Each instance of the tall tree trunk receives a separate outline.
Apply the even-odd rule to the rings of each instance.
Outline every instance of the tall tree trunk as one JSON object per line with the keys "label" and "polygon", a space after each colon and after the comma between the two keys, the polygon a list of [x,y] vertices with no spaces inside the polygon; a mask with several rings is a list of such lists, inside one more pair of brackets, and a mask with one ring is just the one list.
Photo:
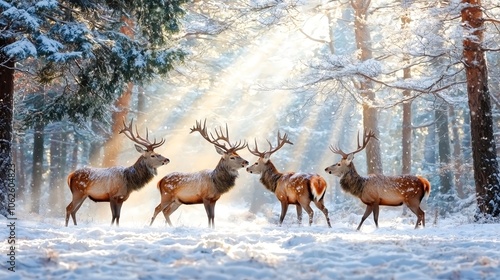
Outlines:
{"label": "tall tree trunk", "polygon": [[[411,174],[412,149],[412,104],[411,100],[403,101],[403,109],[402,132],[402,174]],[[402,30],[407,29],[409,24],[411,20],[408,14],[406,14],[401,17],[402,25]],[[411,78],[411,69],[408,65],[403,70],[403,79],[406,80]],[[411,90],[403,90],[403,98],[408,100],[411,95]],[[408,61],[408,57],[406,54],[402,62],[406,65]]]}
{"label": "tall tree trunk", "polygon": [[[66,174],[67,158],[66,154],[67,152],[67,145],[66,140],[68,136],[68,132],[62,131],[64,132],[54,132],[51,138],[50,149],[50,167],[49,190],[49,205],[51,205],[51,210],[62,209],[60,206],[64,197],[63,195],[67,188],[64,188],[65,182],[64,178]],[[61,212],[55,211],[55,215],[60,215]]]}
{"label": "tall tree trunk", "polygon": [[133,83],[129,83],[125,91],[118,99],[115,103],[115,106],[118,110],[112,113],[112,133],[111,135],[104,145],[104,150],[103,167],[109,167],[117,165],[117,160],[119,153],[121,149],[121,142],[122,138],[118,136],[120,131],[123,127],[123,121],[126,117],[128,113],[132,94]]}
{"label": "tall tree trunk", "polygon": [[[95,141],[90,141],[89,145],[88,154],[88,160],[90,165],[95,167],[99,167],[102,163],[101,158],[101,149],[103,145],[102,141],[100,140],[93,140]],[[92,122],[91,127],[94,134],[102,135],[104,134],[99,126],[96,122]]]}
{"label": "tall tree trunk", "polygon": [[[372,58],[371,41],[370,32],[367,23],[367,14],[371,0],[352,0],[351,3],[355,13],[355,23],[354,21],[356,44],[359,51],[360,49],[360,60],[364,61]],[[366,101],[363,106],[363,117],[364,129],[373,131],[377,135],[379,135],[378,124],[378,110],[374,107],[372,105],[375,99],[375,94],[372,89],[372,82],[365,79],[361,79],[358,89]],[[366,148],[367,171],[369,174],[376,173],[383,173],[382,162],[381,158],[380,145],[379,141],[370,141]]]}
{"label": "tall tree trunk", "polygon": [[24,199],[26,190],[26,168],[27,162],[25,152],[25,141],[24,137],[14,136],[15,147],[12,151],[13,156],[15,165],[17,182],[16,187],[17,187],[16,194],[16,200],[21,201]]}
{"label": "tall tree trunk", "polygon": [[454,178],[454,182],[458,197],[462,199],[465,198],[462,176],[462,170],[463,164],[458,126],[456,119],[456,116],[454,106],[449,106],[449,116],[451,120],[453,140],[453,161],[454,169],[453,167]]}
{"label": "tall tree trunk", "polygon": [[440,214],[443,215],[449,211],[450,202],[453,198],[452,193],[453,184],[452,186],[453,179],[451,175],[451,153],[449,132],[447,104],[443,104],[435,110],[435,119],[437,135],[438,145],[439,166],[440,188],[439,186],[440,197],[438,202],[440,206]]}
{"label": "tall tree trunk", "polygon": [[[411,174],[412,156],[412,112],[411,108],[412,102],[410,101],[405,101],[403,104],[403,110],[402,133],[402,171],[401,169],[402,174]],[[403,94],[405,98],[410,95],[409,91],[405,90]]]}
{"label": "tall tree trunk", "polygon": [[[119,153],[121,149],[121,139],[118,135],[123,126],[123,121],[128,114],[128,110],[130,106],[130,102],[132,94],[133,87],[133,83],[128,83],[126,88],[122,94],[117,100],[115,104],[116,111],[112,113],[112,130],[111,134],[109,138],[104,145],[104,152],[103,167],[108,167],[117,165],[117,160]],[[134,24],[133,20],[129,18],[124,16],[122,19],[123,26],[120,29],[121,32],[130,38],[134,38]]]}
{"label": "tall tree trunk", "polygon": [[[403,109],[402,115],[402,165],[401,174],[411,174],[412,158],[412,101],[410,100],[411,92],[410,90],[403,90],[403,97],[405,100],[402,105]],[[403,79],[406,80],[411,78],[411,67],[407,65],[409,61],[409,55],[405,54],[403,58],[403,62],[405,66],[403,69]],[[408,29],[411,19],[407,11],[401,18],[401,28],[404,32]],[[407,206],[403,204],[403,209],[402,213],[405,217],[407,214]],[[408,4],[404,0],[402,3],[403,8],[408,8]]]}
{"label": "tall tree trunk", "polygon": [[425,160],[424,168],[428,168],[430,170],[428,171],[433,170],[436,163],[436,151],[435,147],[436,139],[435,125],[431,125],[427,127],[428,132],[426,136],[425,135],[424,146],[424,162]]}
{"label": "tall tree trunk", "polygon": [[71,160],[71,171],[76,170],[78,166],[79,148],[80,142],[80,138],[78,134],[74,132],[73,136],[73,140],[74,140],[72,153]]}
{"label": "tall tree trunk", "polygon": [[8,217],[8,206],[7,201],[10,190],[9,183],[15,190],[15,181],[12,185],[9,177],[16,174],[11,170],[16,167],[12,163],[12,143],[13,121],[13,106],[14,84],[14,73],[15,61],[5,56],[2,50],[5,46],[13,42],[13,39],[11,39],[0,36],[0,215]]}
{"label": "tall tree trunk", "polygon": [[57,196],[59,192],[58,180],[59,176],[57,174],[60,170],[61,165],[60,161],[61,153],[61,147],[62,137],[61,132],[57,131],[51,134],[53,135],[50,138],[50,149],[49,184],[48,188],[49,196],[49,204],[53,206],[55,211],[55,206],[58,201]]}
{"label": "tall tree trunk", "polygon": [[35,124],[33,152],[33,167],[32,172],[31,195],[31,213],[39,213],[40,209],[41,189],[43,182],[42,176],[43,174],[43,166],[44,144],[44,129],[45,125],[40,121]]}
{"label": "tall tree trunk", "polygon": [[138,92],[137,97],[137,111],[138,113],[137,118],[137,122],[138,124],[142,124],[145,120],[147,116],[146,107],[147,109],[146,102],[146,96],[144,90],[145,89],[141,86],[138,86],[137,91]]}
{"label": "tall tree trunk", "polygon": [[467,83],[468,101],[470,110],[471,126],[472,151],[478,211],[476,218],[479,219],[490,216],[496,217],[500,217],[500,179],[495,140],[494,137],[491,104],[488,85],[488,73],[485,55],[481,45],[483,38],[484,22],[481,4],[481,0],[463,0],[462,3],[466,4],[461,13],[465,33],[463,44],[464,48],[463,52]]}

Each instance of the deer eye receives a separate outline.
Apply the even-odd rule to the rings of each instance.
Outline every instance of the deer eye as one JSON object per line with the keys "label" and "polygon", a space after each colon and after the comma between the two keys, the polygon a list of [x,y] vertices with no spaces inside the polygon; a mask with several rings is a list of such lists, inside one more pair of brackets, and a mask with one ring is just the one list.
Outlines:
{"label": "deer eye", "polygon": [[156,157],[154,154],[150,156],[153,158]]}
{"label": "deer eye", "polygon": [[236,158],[233,156],[231,156],[230,159],[233,160]]}

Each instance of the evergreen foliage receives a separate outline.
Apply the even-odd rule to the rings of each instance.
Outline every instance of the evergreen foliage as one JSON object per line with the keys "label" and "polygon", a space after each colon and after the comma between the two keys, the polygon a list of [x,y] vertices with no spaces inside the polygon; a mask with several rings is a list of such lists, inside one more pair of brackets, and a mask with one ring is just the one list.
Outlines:
{"label": "evergreen foliage", "polygon": [[[186,0],[160,1],[98,1],[88,0],[66,1],[44,0],[42,1],[0,1],[0,11],[2,15],[0,22],[0,29],[4,30],[0,36],[7,38],[14,38],[14,42],[5,46],[0,50],[19,63],[19,69],[36,75],[37,80],[43,84],[57,84],[61,90],[51,96],[40,109],[40,114],[27,114],[25,121],[29,124],[34,124],[42,115],[45,121],[57,121],[67,117],[74,122],[80,123],[89,119],[102,119],[112,103],[128,82],[140,83],[149,80],[159,74],[165,74],[172,69],[174,64],[183,60],[186,54],[182,49],[176,47],[175,34],[180,31],[179,19],[185,14],[181,6]],[[130,18],[134,23],[134,38],[130,38],[121,32],[120,28],[125,24],[122,18]],[[36,68],[24,67],[23,61],[35,58],[38,63]]]}

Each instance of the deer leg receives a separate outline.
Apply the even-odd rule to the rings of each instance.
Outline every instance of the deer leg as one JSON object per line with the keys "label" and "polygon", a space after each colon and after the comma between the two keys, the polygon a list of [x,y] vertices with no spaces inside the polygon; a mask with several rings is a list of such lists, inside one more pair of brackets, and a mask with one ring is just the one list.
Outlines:
{"label": "deer leg", "polygon": [[207,199],[203,201],[205,209],[207,214],[208,222],[208,226],[209,228],[213,228],[214,226],[213,222],[214,218],[214,212],[215,202],[212,202]]}
{"label": "deer leg", "polygon": [[162,206],[161,202],[159,205],[155,207],[154,213],[152,217],[150,223],[150,225],[151,227],[156,217],[160,212],[162,207]]}
{"label": "deer leg", "polygon": [[309,216],[309,226],[311,226],[312,225],[314,212],[308,203],[303,205],[302,206],[308,214]]}
{"label": "deer leg", "polygon": [[212,228],[215,228],[214,217],[215,219],[215,207],[216,201],[213,201],[210,203],[211,217]]}
{"label": "deer leg", "polygon": [[172,202],[172,203],[163,209],[163,214],[165,218],[166,222],[169,226],[173,226],[169,218],[172,213],[177,210],[177,209],[181,204],[174,202]]}
{"label": "deer leg", "polygon": [[119,222],[121,209],[123,202],[124,201],[117,201],[115,205],[115,214],[116,222],[116,226],[119,226]]}
{"label": "deer leg", "polygon": [[65,225],[67,228],[69,220],[69,216],[71,215],[73,221],[75,226],[77,225],[76,218],[76,213],[79,209],[83,203],[83,202],[86,198],[86,196],[77,195],[76,197],[74,192],[73,194],[73,198],[69,205],[66,208],[66,214]]}
{"label": "deer leg", "polygon": [[161,201],[155,209],[154,213],[151,219],[150,225],[151,227],[157,215],[173,203],[173,200],[172,202],[168,202],[169,200],[166,196],[165,199],[162,195]]}
{"label": "deer leg", "polygon": [[66,228],[68,225],[70,214],[73,218],[74,225],[76,225],[76,219],[74,218],[72,213],[73,209],[73,202],[74,201],[70,202],[66,208],[66,213],[65,224]]}
{"label": "deer leg", "polygon": [[281,213],[279,223],[280,227],[281,226],[287,212],[288,206],[288,202],[286,201],[281,201]]}
{"label": "deer leg", "polygon": [[331,225],[329,217],[328,209],[324,206],[323,201],[324,200],[319,200],[321,201],[314,201],[315,204],[319,210],[323,212],[326,218],[326,220],[329,228],[330,227],[331,229]]}
{"label": "deer leg", "polygon": [[298,224],[301,225],[302,219],[302,206],[300,204],[296,204],[296,208],[298,221]]}
{"label": "deer leg", "polygon": [[376,227],[377,228],[378,228],[378,224],[379,208],[379,204],[377,203],[373,205],[373,216]]}
{"label": "deer leg", "polygon": [[371,205],[367,205],[364,215],[363,215],[360,223],[357,228],[358,232],[359,231],[361,226],[365,220],[371,213],[373,209],[373,206]]}
{"label": "deer leg", "polygon": [[110,204],[110,205],[112,216],[111,227],[114,223],[116,218],[116,201],[112,198],[111,197]]}
{"label": "deer leg", "polygon": [[81,199],[76,205],[71,213],[71,216],[75,226],[76,224],[77,226],[76,217],[76,213],[82,205],[84,201],[87,198],[85,197]]}
{"label": "deer leg", "polygon": [[79,209],[80,211],[80,208],[87,197],[85,197],[81,199],[76,206],[71,213],[71,218],[73,219],[73,223],[75,224],[76,227],[76,211],[77,213]]}
{"label": "deer leg", "polygon": [[425,213],[419,206],[419,209],[421,217],[422,227],[426,228],[425,227]]}
{"label": "deer leg", "polygon": [[418,206],[414,207],[412,206],[408,206],[413,213],[417,216],[417,221],[415,227],[416,230],[420,224],[421,225],[424,227],[425,227],[425,212]]}

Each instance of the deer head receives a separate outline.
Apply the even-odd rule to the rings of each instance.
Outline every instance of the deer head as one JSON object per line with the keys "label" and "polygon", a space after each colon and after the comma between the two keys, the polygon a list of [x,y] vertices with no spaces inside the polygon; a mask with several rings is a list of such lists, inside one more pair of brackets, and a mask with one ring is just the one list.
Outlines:
{"label": "deer head", "polygon": [[269,140],[265,140],[269,143],[269,150],[261,152],[258,149],[257,141],[255,139],[255,148],[252,150],[248,147],[249,152],[258,157],[259,157],[256,163],[246,169],[250,173],[260,174],[267,169],[266,165],[272,154],[282,148],[285,144],[289,144],[293,145],[293,143],[289,141],[288,136],[285,132],[283,138],[278,130],[277,141],[277,146],[273,147]]}
{"label": "deer head", "polygon": [[355,154],[363,150],[367,145],[370,139],[373,138],[377,139],[373,131],[368,131],[363,134],[363,143],[360,145],[359,132],[357,142],[358,147],[355,151],[348,153],[343,152],[341,149],[332,145],[331,144],[330,149],[334,154],[338,154],[342,156],[342,159],[338,163],[333,165],[326,168],[325,171],[336,176],[341,177],[351,169],[351,163],[353,159]]}
{"label": "deer head", "polygon": [[124,119],[123,122],[124,128],[119,132],[124,134],[128,138],[134,142],[136,150],[140,153],[147,166],[149,166],[153,171],[156,176],[156,168],[160,166],[165,165],[169,163],[169,159],[164,157],[158,153],[154,152],[154,149],[159,147],[165,143],[164,139],[157,143],[155,138],[153,143],[151,143],[148,137],[148,133],[146,128],[146,138],[141,137],[139,134],[136,125],[136,132],[135,136],[132,130],[132,125],[133,121],[132,119],[127,127]]}
{"label": "deer head", "polygon": [[238,155],[237,151],[243,149],[247,146],[246,142],[239,141],[232,144],[229,139],[227,122],[226,124],[225,133],[220,126],[219,129],[215,129],[215,136],[211,133],[207,133],[206,122],[206,118],[201,126],[201,121],[196,121],[196,125],[191,128],[191,133],[198,131],[203,138],[210,143],[213,144],[218,154],[222,155],[222,159],[231,169],[235,170],[244,167],[248,165],[248,161],[245,160]]}

